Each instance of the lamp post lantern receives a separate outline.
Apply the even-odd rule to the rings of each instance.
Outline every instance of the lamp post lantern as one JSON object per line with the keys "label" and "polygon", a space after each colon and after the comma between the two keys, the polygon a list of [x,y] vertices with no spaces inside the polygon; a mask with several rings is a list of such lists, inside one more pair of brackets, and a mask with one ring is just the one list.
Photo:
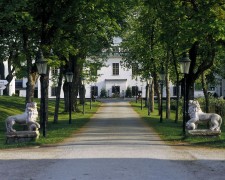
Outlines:
{"label": "lamp post lantern", "polygon": [[184,53],[182,58],[181,58],[179,62],[180,64],[180,69],[182,74],[184,74],[184,84],[183,93],[184,97],[183,106],[183,134],[185,135],[186,132],[185,131],[186,118],[187,114],[187,110],[186,103],[187,105],[186,89],[186,76],[189,72],[190,65],[191,61],[189,58],[188,53]]}
{"label": "lamp post lantern", "polygon": [[165,78],[165,73],[164,68],[162,65],[159,76],[161,88],[161,101],[160,106],[161,104],[160,111],[160,123],[164,122],[163,121],[163,85]]}
{"label": "lamp post lantern", "polygon": [[152,88],[152,84],[153,78],[151,75],[151,74],[150,72],[148,79],[147,78],[148,88],[148,98],[147,102],[148,106],[148,116],[150,116],[150,110],[151,112],[150,107],[150,95],[151,93],[150,92]]}
{"label": "lamp post lantern", "polygon": [[85,102],[85,80],[86,80],[83,76],[81,80],[83,91],[83,115],[85,112],[85,108],[84,110]]}
{"label": "lamp post lantern", "polygon": [[72,122],[71,117],[72,106],[71,101],[71,84],[73,80],[73,73],[71,72],[67,72],[66,75],[66,79],[68,83],[69,89],[69,124],[73,123]]}
{"label": "lamp post lantern", "polygon": [[41,88],[41,98],[42,110],[40,111],[41,113],[40,115],[42,120],[43,136],[44,137],[46,137],[46,111],[45,102],[46,104],[45,99],[45,92],[44,79],[47,72],[47,60],[45,60],[43,55],[42,51],[38,51],[36,58],[36,64],[38,71],[39,75],[41,76],[40,80]]}

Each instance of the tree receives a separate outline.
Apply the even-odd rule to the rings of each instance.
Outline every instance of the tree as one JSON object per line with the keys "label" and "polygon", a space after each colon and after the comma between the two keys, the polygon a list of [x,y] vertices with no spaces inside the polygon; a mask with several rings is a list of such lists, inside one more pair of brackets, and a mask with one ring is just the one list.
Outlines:
{"label": "tree", "polygon": [[[189,74],[187,77],[187,89],[185,89],[188,99],[194,99],[194,84],[195,80],[199,78],[203,72],[212,67],[215,62],[216,52],[216,48],[218,48],[218,43],[224,39],[224,2],[213,1],[185,1],[171,1],[166,0],[158,2],[152,2],[159,5],[157,7],[158,16],[160,19],[162,26],[162,32],[161,41],[167,44],[167,45],[172,51],[173,56],[174,60],[174,65],[177,64],[176,60],[181,56],[182,52],[189,52],[190,58],[192,60]],[[177,73],[176,66],[175,68],[177,76],[177,80],[179,79]]]}
{"label": "tree", "polygon": [[[122,37],[123,37],[122,47],[123,47],[125,52],[123,56],[124,62],[124,66],[129,68],[135,63],[140,64],[140,68],[139,73],[144,79],[148,78],[149,73],[151,73],[154,79],[154,86],[153,86],[159,100],[161,95],[159,90],[158,79],[158,72],[161,67],[161,63],[165,53],[159,41],[160,33],[161,33],[160,28],[160,22],[157,16],[156,7],[151,4],[148,5],[144,2],[140,2],[131,12],[130,16],[128,17],[129,27],[124,33]],[[154,91],[152,90],[151,96],[150,100],[154,99]],[[158,101],[159,112],[160,114],[160,101]],[[154,110],[154,104],[152,101],[152,110]]]}
{"label": "tree", "polygon": [[[75,2],[73,8],[67,10],[67,16],[64,21],[68,25],[62,27],[62,34],[61,38],[66,38],[71,49],[74,51],[70,53],[67,64],[67,67],[72,67],[72,71],[74,74],[74,79],[72,89],[74,95],[72,101],[76,107],[76,96],[78,95],[79,87],[81,87],[80,78],[83,74],[83,68],[86,61],[87,57],[97,60],[98,63],[103,59],[102,52],[103,49],[108,49],[112,42],[112,37],[118,34],[121,28],[125,24],[124,20],[129,3],[126,3],[120,0],[115,1],[93,2],[87,2],[81,1]],[[64,92],[66,96],[67,91],[66,84],[64,86]],[[66,100],[66,104],[68,104]]]}

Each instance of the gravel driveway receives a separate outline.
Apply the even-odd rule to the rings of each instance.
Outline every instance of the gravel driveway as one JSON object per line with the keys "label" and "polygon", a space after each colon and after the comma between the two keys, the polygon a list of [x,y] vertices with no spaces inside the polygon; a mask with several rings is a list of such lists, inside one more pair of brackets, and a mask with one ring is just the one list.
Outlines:
{"label": "gravel driveway", "polygon": [[53,146],[30,148],[13,149],[0,151],[0,179],[3,180],[165,180],[201,180],[205,179],[214,180],[220,180],[225,179],[225,150],[196,148],[188,146],[178,145],[166,145],[153,130],[145,125],[140,119],[137,113],[133,111],[128,102],[119,102],[121,101],[109,102],[106,101],[92,119],[81,131],[57,146]]}

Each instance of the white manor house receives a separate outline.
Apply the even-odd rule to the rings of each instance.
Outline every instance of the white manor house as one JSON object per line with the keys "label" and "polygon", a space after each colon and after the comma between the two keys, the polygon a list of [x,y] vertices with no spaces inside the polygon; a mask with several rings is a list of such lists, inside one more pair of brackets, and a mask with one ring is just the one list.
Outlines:
{"label": "white manor house", "polygon": [[[91,93],[96,97],[100,97],[101,90],[105,90],[107,97],[125,97],[125,93],[128,87],[130,87],[132,91],[132,96],[136,97],[138,91],[145,98],[146,86],[146,81],[142,82],[140,76],[134,76],[134,72],[130,69],[126,68],[121,65],[122,59],[119,52],[115,52],[110,55],[105,63],[106,64],[97,71],[98,76],[95,82],[90,82],[85,85],[86,92],[85,97],[90,99]],[[19,79],[14,78],[10,84],[9,93],[11,95],[16,94],[19,96],[26,97],[26,86],[27,78]],[[59,70],[51,69],[49,76],[50,81],[49,84],[49,98],[55,98],[56,89],[54,84],[51,80],[52,74],[57,72]],[[225,97],[225,80],[221,78],[221,83],[217,86],[212,88],[212,92],[216,92],[220,96]],[[35,97],[39,98],[41,97],[40,90],[40,81],[38,80],[36,85],[35,92]],[[6,80],[0,78],[0,95],[2,95],[4,87],[7,82]],[[173,97],[177,96],[175,89],[171,82],[170,91],[170,96]],[[122,42],[121,38],[114,38],[114,42],[113,46],[118,46]],[[203,96],[202,90],[195,90],[195,97]],[[8,61],[4,62],[5,76],[8,74],[7,69],[7,62]],[[61,98],[65,97],[64,96],[63,90],[61,90]],[[165,87],[164,88],[163,95],[165,98],[166,94]]]}

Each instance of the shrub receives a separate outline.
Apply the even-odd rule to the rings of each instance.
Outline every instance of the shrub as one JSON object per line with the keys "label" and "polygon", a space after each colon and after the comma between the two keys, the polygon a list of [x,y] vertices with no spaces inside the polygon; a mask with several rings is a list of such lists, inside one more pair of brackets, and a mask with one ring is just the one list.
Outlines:
{"label": "shrub", "polygon": [[102,88],[100,94],[101,99],[102,98],[106,98],[107,97],[107,93],[106,89]]}
{"label": "shrub", "polygon": [[132,96],[132,92],[130,87],[128,86],[126,91],[126,95],[125,96],[129,98],[133,97]]}
{"label": "shrub", "polygon": [[[209,98],[209,112],[213,113],[217,113],[223,117],[225,116],[225,100],[221,98],[215,98],[212,96],[210,97]],[[205,99],[206,98],[202,97],[197,99],[200,104],[202,110],[204,111],[205,107]]]}

